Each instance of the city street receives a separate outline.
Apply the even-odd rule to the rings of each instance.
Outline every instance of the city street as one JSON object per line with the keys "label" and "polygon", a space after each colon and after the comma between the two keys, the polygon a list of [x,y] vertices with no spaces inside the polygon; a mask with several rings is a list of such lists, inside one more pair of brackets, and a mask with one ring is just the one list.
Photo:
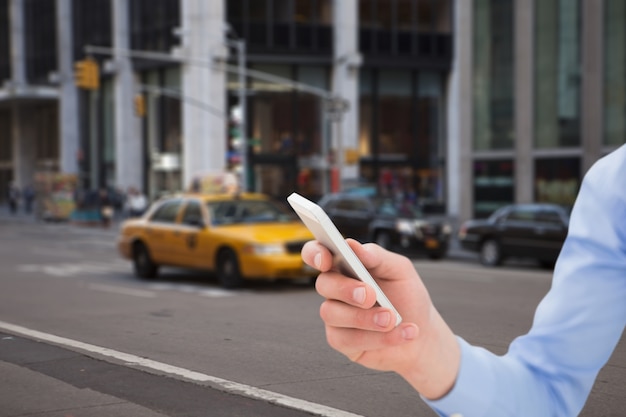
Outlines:
{"label": "city street", "polygon": [[[0,417],[31,416],[73,417],[116,416],[346,416],[390,417],[405,416],[436,416],[407,384],[395,374],[374,372],[354,364],[327,346],[318,310],[321,300],[309,282],[260,282],[232,292],[220,289],[215,278],[205,273],[166,268],[156,281],[140,281],[133,276],[131,264],[118,256],[115,246],[116,224],[109,229],[80,227],[66,223],[40,223],[25,217],[12,218],[3,211],[0,217],[0,262],[4,267],[0,280]],[[550,286],[551,273],[531,264],[511,263],[499,268],[484,268],[472,256],[459,256],[455,251],[443,262],[417,258],[414,262],[439,310],[457,334],[498,354],[505,353],[508,344],[530,327],[534,309]],[[626,342],[623,337],[608,365],[601,372],[582,416],[623,416],[626,405]]]}

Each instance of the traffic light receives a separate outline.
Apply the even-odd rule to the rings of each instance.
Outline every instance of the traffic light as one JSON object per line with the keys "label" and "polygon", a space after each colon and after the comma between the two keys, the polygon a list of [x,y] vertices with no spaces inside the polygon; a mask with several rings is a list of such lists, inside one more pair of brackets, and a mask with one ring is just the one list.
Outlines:
{"label": "traffic light", "polygon": [[360,157],[359,150],[355,148],[346,148],[344,151],[344,160],[347,165],[353,165],[358,163]]}
{"label": "traffic light", "polygon": [[97,62],[91,58],[88,58],[75,62],[75,84],[80,88],[91,90],[95,90],[99,88],[99,70]]}
{"label": "traffic light", "polygon": [[143,94],[136,94],[134,98],[134,101],[135,115],[139,117],[144,117],[146,113],[145,99]]}

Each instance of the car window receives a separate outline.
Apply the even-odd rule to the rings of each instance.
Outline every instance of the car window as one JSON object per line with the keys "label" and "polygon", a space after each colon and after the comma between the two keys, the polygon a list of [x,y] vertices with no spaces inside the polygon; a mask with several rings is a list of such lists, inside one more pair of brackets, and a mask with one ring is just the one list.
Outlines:
{"label": "car window", "polygon": [[343,210],[352,211],[356,210],[356,206],[354,200],[349,198],[347,199],[343,199],[336,202],[335,207],[338,210]]}
{"label": "car window", "polygon": [[155,212],[152,216],[150,220],[154,222],[169,223],[173,223],[176,221],[176,217],[181,205],[182,201],[179,199],[175,199],[164,202]]}
{"label": "car window", "polygon": [[559,225],[563,224],[560,214],[553,210],[542,210],[538,212],[537,216],[537,220],[541,222]]}
{"label": "car window", "polygon": [[201,205],[198,201],[190,200],[187,204],[184,210],[182,221],[184,224],[197,225],[202,222],[202,214]]}
{"label": "car window", "polygon": [[530,209],[524,208],[515,208],[508,214],[506,218],[507,220],[524,221],[530,221],[535,220],[535,211]]}
{"label": "car window", "polygon": [[366,199],[354,199],[353,202],[353,209],[354,211],[365,212],[369,211],[369,205]]}
{"label": "car window", "polygon": [[276,204],[271,201],[257,200],[239,200],[237,201],[209,202],[207,206],[210,212],[212,224],[219,225],[230,224],[251,223],[274,222],[289,222],[295,220],[295,214],[288,211],[283,207]]}

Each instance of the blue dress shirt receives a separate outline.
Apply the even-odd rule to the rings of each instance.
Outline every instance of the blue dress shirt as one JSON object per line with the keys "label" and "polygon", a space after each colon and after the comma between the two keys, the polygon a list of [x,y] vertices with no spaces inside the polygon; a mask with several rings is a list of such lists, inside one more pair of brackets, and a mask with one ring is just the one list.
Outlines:
{"label": "blue dress shirt", "polygon": [[498,356],[484,349],[470,345],[462,339],[458,338],[461,348],[461,365],[455,386],[444,398],[426,402],[442,416],[484,417],[491,416],[577,416],[582,409],[599,371],[607,362],[620,338],[626,324],[626,144],[595,163],[585,176],[571,215],[568,235],[556,264],[551,288],[536,310],[532,327],[528,334],[519,337],[512,342],[506,355]]}

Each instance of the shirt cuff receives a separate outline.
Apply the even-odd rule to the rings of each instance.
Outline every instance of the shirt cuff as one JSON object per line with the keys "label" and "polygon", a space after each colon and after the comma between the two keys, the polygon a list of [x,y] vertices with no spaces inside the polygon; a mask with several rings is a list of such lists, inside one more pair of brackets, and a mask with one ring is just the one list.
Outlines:
{"label": "shirt cuff", "polygon": [[495,394],[495,379],[491,364],[494,355],[482,348],[472,346],[463,339],[457,336],[461,352],[461,359],[459,372],[455,384],[449,393],[437,400],[428,400],[422,397],[427,404],[442,416],[459,417],[471,417],[484,416],[492,406]]}

